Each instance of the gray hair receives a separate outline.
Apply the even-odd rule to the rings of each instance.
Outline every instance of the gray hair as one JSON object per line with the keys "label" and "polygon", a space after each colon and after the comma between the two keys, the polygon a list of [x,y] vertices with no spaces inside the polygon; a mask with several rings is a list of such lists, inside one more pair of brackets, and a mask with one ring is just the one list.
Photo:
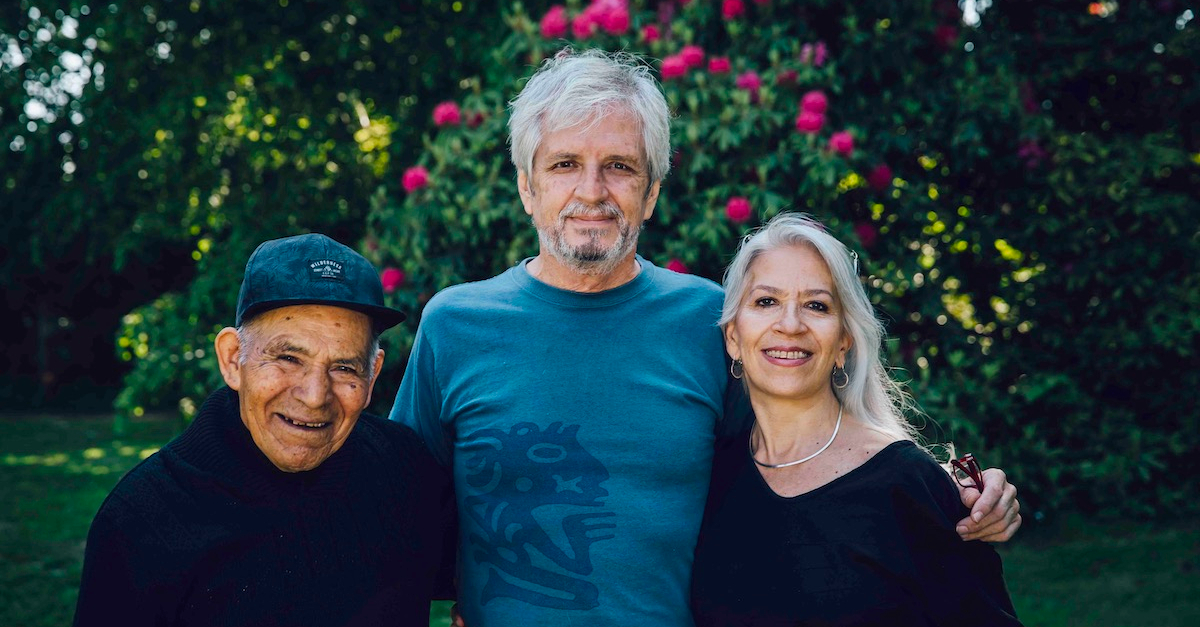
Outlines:
{"label": "gray hair", "polygon": [[[257,346],[258,338],[258,330],[259,317],[243,321],[242,325],[235,328],[240,347],[238,362],[243,366],[246,362],[252,349]],[[380,334],[373,323],[370,328],[370,336],[367,343],[365,356],[367,368],[366,375],[369,379],[373,379],[380,346]]]}
{"label": "gray hair", "polygon": [[600,50],[588,50],[577,54],[569,47],[544,61],[515,99],[510,102],[511,115],[509,120],[511,159],[518,170],[531,175],[534,156],[544,134],[588,123],[595,124],[599,119],[615,112],[632,114],[641,128],[643,149],[651,184],[663,180],[670,169],[670,149],[669,108],[649,68],[636,56],[623,52],[610,53]]}
{"label": "gray hair", "polygon": [[827,232],[819,222],[805,214],[781,213],[761,228],[745,237],[724,276],[725,299],[719,323],[723,329],[734,321],[749,284],[749,275],[754,261],[764,253],[786,247],[808,246],[815,250],[825,262],[833,279],[835,296],[841,306],[843,328],[853,341],[844,367],[849,377],[849,384],[843,389],[832,388],[834,393],[847,411],[869,426],[899,439],[918,441],[916,430],[905,418],[905,413],[917,411],[915,405],[901,384],[889,377],[881,355],[884,330],[857,275],[856,260],[847,247]]}

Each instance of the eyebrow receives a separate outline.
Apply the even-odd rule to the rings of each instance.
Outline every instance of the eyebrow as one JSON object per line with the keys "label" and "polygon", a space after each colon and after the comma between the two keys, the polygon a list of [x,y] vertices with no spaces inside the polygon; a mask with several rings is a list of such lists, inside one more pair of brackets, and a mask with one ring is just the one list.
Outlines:
{"label": "eyebrow", "polygon": [[[782,293],[785,291],[768,285],[758,284],[751,287],[750,292],[758,290],[764,291],[770,294],[777,294]],[[812,289],[802,291],[801,294],[810,295],[824,294],[832,298],[833,294],[829,290],[823,289]]]}
{"label": "eyebrow", "polygon": [[311,351],[298,345],[294,344],[287,338],[282,338],[272,342],[265,347],[264,352],[273,353],[294,353],[306,356],[311,356]]}
{"label": "eyebrow", "polygon": [[[619,161],[636,164],[640,166],[642,162],[641,158],[634,155],[615,153],[603,156],[601,161]],[[565,160],[579,160],[581,156],[579,153],[567,152],[559,152],[551,154],[545,156],[546,161],[551,164]]]}
{"label": "eyebrow", "polygon": [[[287,338],[283,338],[270,343],[264,351],[270,354],[293,353],[308,357],[312,357],[312,351],[293,343]],[[361,370],[365,369],[367,362],[366,358],[360,357],[343,357],[334,359],[332,363],[340,365],[350,365]]]}

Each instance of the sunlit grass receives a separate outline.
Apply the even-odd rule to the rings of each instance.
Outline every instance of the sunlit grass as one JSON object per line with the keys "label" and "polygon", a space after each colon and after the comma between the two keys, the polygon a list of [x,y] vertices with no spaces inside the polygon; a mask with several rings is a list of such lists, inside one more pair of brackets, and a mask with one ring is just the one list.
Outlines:
{"label": "sunlit grass", "polygon": [[111,420],[105,417],[73,417],[48,415],[36,418],[3,416],[0,421],[5,436],[0,449],[0,580],[0,625],[58,626],[71,624],[84,545],[89,524],[100,504],[122,475],[172,437],[179,424],[173,420],[138,420],[131,425],[128,436],[118,440],[112,437]]}

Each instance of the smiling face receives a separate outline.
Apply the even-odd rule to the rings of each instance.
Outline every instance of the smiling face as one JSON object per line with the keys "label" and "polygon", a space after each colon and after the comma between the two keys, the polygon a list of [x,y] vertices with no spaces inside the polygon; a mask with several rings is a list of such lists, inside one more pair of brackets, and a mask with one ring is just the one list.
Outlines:
{"label": "smiling face", "polygon": [[725,328],[726,346],[731,358],[743,360],[745,381],[754,400],[756,395],[796,400],[830,394],[830,376],[834,365],[844,365],[846,353],[852,342],[843,327],[842,314],[828,266],[812,246],[802,245],[769,250],[757,257],[750,266],[746,292],[741,299],[736,316]]}
{"label": "smiling face", "polygon": [[300,305],[277,308],[256,316],[239,337],[236,329],[226,328],[217,335],[216,348],[222,374],[227,384],[239,393],[241,418],[256,445],[276,467],[285,472],[308,471],[318,466],[342,446],[371,397],[372,386],[383,364],[383,351],[378,351],[372,368],[368,352],[371,339],[371,321],[365,314],[339,307],[319,305]]}
{"label": "smiling face", "polygon": [[534,156],[532,172],[519,171],[518,186],[524,207],[538,229],[542,257],[574,273],[593,276],[610,273],[623,262],[632,258],[642,223],[651,216],[658,196],[659,182],[650,183],[639,124],[630,114],[612,113],[590,123],[546,133]]}

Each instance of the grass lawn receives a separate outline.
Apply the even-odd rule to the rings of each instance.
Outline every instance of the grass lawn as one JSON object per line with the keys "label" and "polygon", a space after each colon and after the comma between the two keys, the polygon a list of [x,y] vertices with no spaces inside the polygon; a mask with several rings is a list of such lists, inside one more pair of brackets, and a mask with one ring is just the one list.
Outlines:
{"label": "grass lawn", "polygon": [[[177,422],[149,419],[134,421],[126,438],[113,439],[110,421],[105,417],[0,416],[4,437],[0,455],[0,625],[8,627],[69,626],[73,613],[85,538],[93,513],[122,474],[174,435]],[[1158,524],[1102,523],[1075,519],[1036,529],[1026,528],[1012,546],[1002,548],[1009,586],[1022,621],[1030,626],[1181,627],[1200,624],[1200,523],[1185,521]],[[448,626],[448,605],[436,604],[431,625]]]}

